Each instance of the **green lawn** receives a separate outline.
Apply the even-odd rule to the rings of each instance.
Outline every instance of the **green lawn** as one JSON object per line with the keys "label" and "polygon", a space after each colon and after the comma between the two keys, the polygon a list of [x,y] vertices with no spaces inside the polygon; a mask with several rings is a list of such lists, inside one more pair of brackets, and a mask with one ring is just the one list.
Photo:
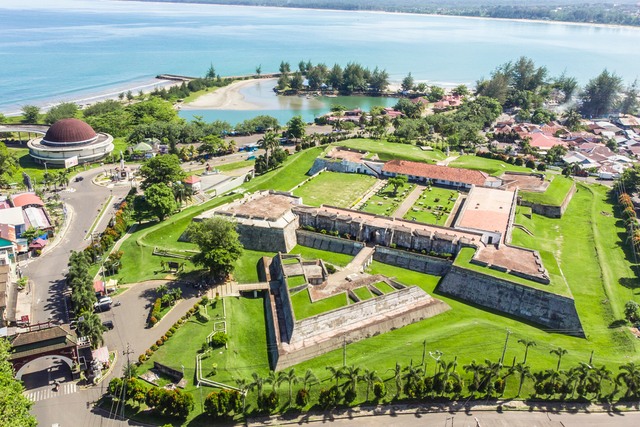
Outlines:
{"label": "green lawn", "polygon": [[431,161],[444,160],[447,156],[441,151],[436,149],[432,151],[423,151],[417,146],[409,144],[390,143],[384,140],[358,139],[350,139],[352,140],[343,141],[333,144],[337,146],[343,146],[360,150],[368,151],[372,153],[377,153],[379,158],[384,161],[395,159],[400,159],[414,161]]}
{"label": "green lawn", "polygon": [[374,284],[373,285],[373,286],[385,294],[395,291],[397,289],[392,288],[391,286],[384,282],[378,282]]}
{"label": "green lawn", "polygon": [[536,193],[523,191],[519,192],[523,199],[530,202],[535,203],[558,206],[561,205],[572,186],[574,180],[558,175],[551,175],[553,179],[546,191],[543,193]]}
{"label": "green lawn", "polygon": [[260,281],[258,273],[259,262],[263,256],[274,257],[277,253],[263,252],[245,249],[243,255],[236,263],[236,267],[233,274],[235,280],[241,283],[255,283]]}
{"label": "green lawn", "polygon": [[[571,293],[560,275],[550,276],[551,283],[547,285],[533,281],[528,280],[506,273],[489,268],[474,264],[469,263],[475,252],[475,248],[462,248],[455,261],[455,265],[479,272],[485,274],[500,278],[550,292],[565,296],[571,296]],[[557,272],[557,264],[551,267]],[[552,259],[554,254],[549,254]]]}
{"label": "green lawn", "polygon": [[292,296],[291,299],[295,315],[297,321],[348,305],[348,299],[345,293],[338,294],[312,303],[310,297],[308,289],[304,290],[306,291],[299,292]]}
{"label": "green lawn", "polygon": [[449,163],[449,166],[476,170],[480,170],[495,176],[499,175],[506,171],[533,172],[529,168],[512,165],[508,163],[497,160],[489,159],[482,157],[470,155],[464,155]]}
{"label": "green lawn", "polygon": [[444,225],[446,222],[449,216],[448,214],[440,213],[438,216],[436,211],[424,210],[420,208],[416,208],[417,210],[410,209],[404,216],[403,218],[429,224]]}
{"label": "green lawn", "polygon": [[346,174],[334,172],[323,172],[300,187],[295,190],[293,194],[302,198],[304,204],[315,206],[319,206],[324,204],[341,207],[349,207],[378,181],[375,177],[367,175],[353,174]]}
{"label": "green lawn", "polygon": [[344,267],[350,263],[354,256],[316,249],[303,246],[297,245],[288,253],[293,254],[297,254],[301,255],[303,259],[321,259],[325,262],[335,265],[339,267]]}
{"label": "green lawn", "polygon": [[[449,216],[442,211],[446,208],[450,212],[453,208],[455,204],[455,200],[459,197],[459,192],[432,186],[427,188],[409,211],[405,214],[404,218],[421,222],[433,224],[444,225]],[[436,209],[437,206],[442,207],[443,210]],[[441,212],[439,218],[435,213]]]}
{"label": "green lawn", "polygon": [[378,215],[390,216],[395,212],[398,206],[398,203],[392,202],[394,203],[375,201],[369,200],[361,206],[359,210],[361,211]]}
{"label": "green lawn", "polygon": [[415,184],[409,184],[402,188],[398,189],[397,193],[394,193],[394,189],[393,185],[387,184],[375,194],[371,196],[370,200],[380,201],[384,202],[393,203],[400,203],[409,196],[416,186]]}
{"label": "green lawn", "polygon": [[222,164],[218,164],[213,167],[221,172],[224,172],[231,171],[247,167],[252,166],[255,164],[255,160],[242,160],[244,161],[239,161],[231,163]]}
{"label": "green lawn", "polygon": [[304,276],[305,275],[297,275],[299,276],[295,276],[287,277],[287,281],[288,285],[289,288],[293,288],[304,284],[308,282],[306,280]]}
{"label": "green lawn", "polygon": [[366,286],[365,287],[361,287],[353,290],[354,293],[359,297],[361,301],[364,301],[373,297],[371,293]]}

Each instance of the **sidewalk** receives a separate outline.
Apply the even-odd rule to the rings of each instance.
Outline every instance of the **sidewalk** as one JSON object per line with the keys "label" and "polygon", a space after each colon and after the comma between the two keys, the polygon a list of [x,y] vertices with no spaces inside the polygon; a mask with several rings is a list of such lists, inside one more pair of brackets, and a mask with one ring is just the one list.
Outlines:
{"label": "sidewalk", "polygon": [[427,187],[423,185],[417,185],[415,189],[412,192],[402,203],[391,216],[394,218],[402,219],[406,213],[407,213],[420,197],[422,193]]}

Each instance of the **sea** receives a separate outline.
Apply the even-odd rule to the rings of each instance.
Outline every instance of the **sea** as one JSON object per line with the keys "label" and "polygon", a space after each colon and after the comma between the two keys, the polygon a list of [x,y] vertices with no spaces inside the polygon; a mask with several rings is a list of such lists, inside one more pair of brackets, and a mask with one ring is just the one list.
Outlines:
{"label": "sea", "polygon": [[[629,83],[637,77],[640,61],[640,29],[632,28],[405,14],[189,4],[90,0],[1,0],[0,8],[0,112],[8,115],[18,113],[22,105],[33,104],[46,108],[64,101],[90,102],[131,89],[134,93],[163,83],[154,77],[159,74],[203,76],[211,63],[221,76],[251,74],[259,65],[264,73],[277,71],[281,60],[289,62],[294,70],[300,60],[327,64],[357,62],[372,69],[376,66],[387,70],[392,81],[399,81],[410,71],[416,81],[447,86],[462,84],[473,86],[478,79],[489,76],[496,66],[524,55],[547,67],[553,77],[565,71],[583,84],[606,68]],[[269,99],[274,96],[267,82],[258,87],[246,88],[240,93],[265,107],[252,111],[213,110],[181,111],[182,116],[204,115],[207,121],[219,119],[234,123],[259,114],[273,114],[282,122],[300,113],[308,120],[327,111],[332,103],[340,103],[351,108],[393,104],[396,100],[344,99],[329,98],[296,102],[288,105]]]}

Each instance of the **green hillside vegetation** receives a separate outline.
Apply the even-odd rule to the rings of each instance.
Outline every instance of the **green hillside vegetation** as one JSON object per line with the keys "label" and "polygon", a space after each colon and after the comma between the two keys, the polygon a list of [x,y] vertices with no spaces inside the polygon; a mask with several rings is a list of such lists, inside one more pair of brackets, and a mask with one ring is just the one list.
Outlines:
{"label": "green hillside vegetation", "polygon": [[549,186],[544,193],[540,193],[521,191],[519,193],[522,197],[525,200],[533,203],[558,206],[562,204],[567,194],[570,190],[573,184],[572,180],[563,176],[553,175],[553,179]]}

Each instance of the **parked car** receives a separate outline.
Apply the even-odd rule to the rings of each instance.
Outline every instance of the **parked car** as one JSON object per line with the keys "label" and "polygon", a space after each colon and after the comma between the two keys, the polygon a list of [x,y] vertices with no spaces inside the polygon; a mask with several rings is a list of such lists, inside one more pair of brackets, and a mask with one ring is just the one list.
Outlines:
{"label": "parked car", "polygon": [[83,180],[84,178],[82,176],[78,176],[75,178],[75,182],[79,182]]}
{"label": "parked car", "polygon": [[112,321],[108,320],[110,321],[104,321],[103,324],[105,326],[110,330],[114,329],[114,325]]}

